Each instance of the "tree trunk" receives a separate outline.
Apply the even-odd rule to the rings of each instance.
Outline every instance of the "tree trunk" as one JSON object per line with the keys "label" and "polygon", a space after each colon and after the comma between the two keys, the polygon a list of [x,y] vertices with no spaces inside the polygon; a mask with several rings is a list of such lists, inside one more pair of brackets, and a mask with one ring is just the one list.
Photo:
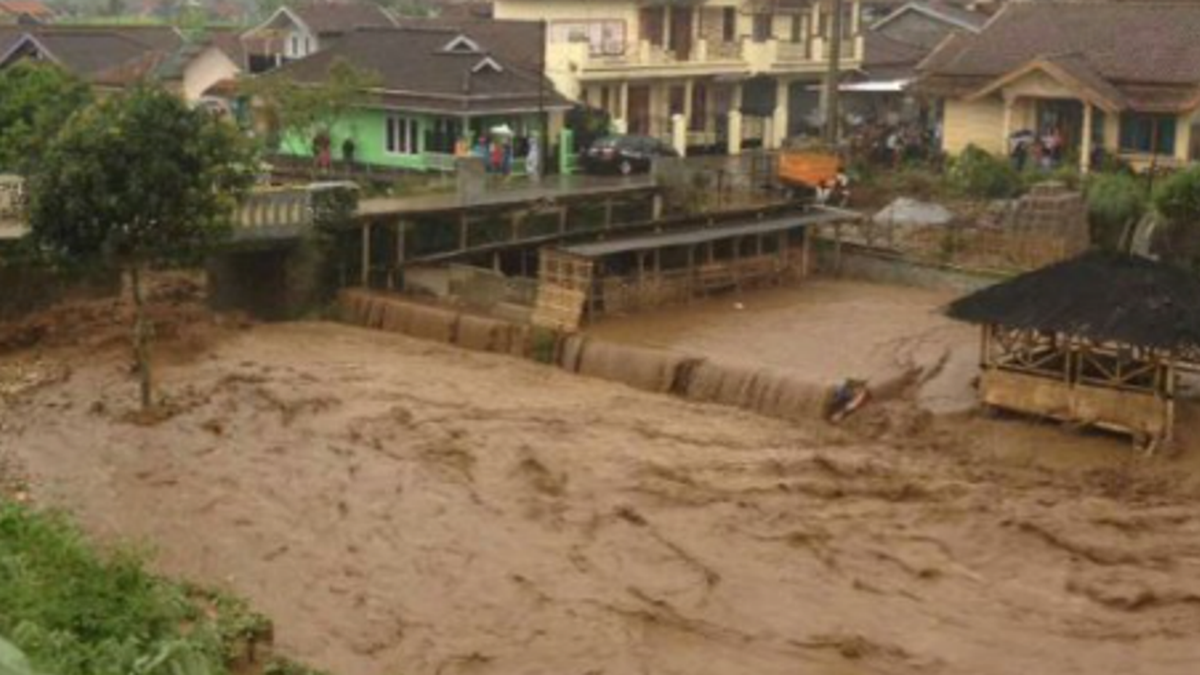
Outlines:
{"label": "tree trunk", "polygon": [[141,268],[139,264],[133,264],[130,269],[131,288],[135,309],[134,344],[134,353],[139,379],[141,403],[143,411],[149,411],[153,406],[153,386],[149,345],[151,326],[145,312],[145,301],[143,295],[141,283]]}

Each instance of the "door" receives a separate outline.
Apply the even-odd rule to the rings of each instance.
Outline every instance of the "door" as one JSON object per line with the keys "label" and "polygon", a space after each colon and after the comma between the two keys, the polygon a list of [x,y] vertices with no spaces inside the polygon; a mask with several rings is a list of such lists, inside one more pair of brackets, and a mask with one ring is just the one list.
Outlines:
{"label": "door", "polygon": [[673,7],[671,14],[670,49],[674,54],[675,58],[680,61],[686,61],[690,59],[693,45],[693,36],[692,32],[693,26],[694,10],[689,7]]}
{"label": "door", "polygon": [[665,7],[645,7],[640,10],[639,18],[640,32],[639,30],[640,39],[646,41],[655,46],[662,47],[665,22]]}
{"label": "door", "polygon": [[1037,127],[1034,132],[1040,137],[1046,137],[1057,133],[1062,139],[1064,156],[1055,159],[1063,159],[1067,154],[1077,157],[1081,148],[1083,124],[1083,115],[1082,104],[1078,101],[1058,99],[1039,99],[1036,106]]}
{"label": "door", "polygon": [[628,90],[628,105],[627,116],[629,133],[636,135],[648,135],[650,131],[650,87],[644,86],[630,86]]}

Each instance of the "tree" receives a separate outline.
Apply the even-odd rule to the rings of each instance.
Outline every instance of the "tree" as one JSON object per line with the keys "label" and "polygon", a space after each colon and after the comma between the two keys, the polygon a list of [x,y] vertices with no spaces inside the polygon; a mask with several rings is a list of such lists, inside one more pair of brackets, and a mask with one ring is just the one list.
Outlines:
{"label": "tree", "polygon": [[52,254],[77,262],[105,261],[127,272],[135,308],[134,348],[139,370],[143,409],[153,406],[153,394],[149,348],[150,327],[146,317],[142,281],[148,267],[192,261],[228,233],[229,222],[238,199],[252,183],[255,160],[250,147],[234,127],[202,111],[194,110],[163,89],[142,88],[106,99],[74,116],[54,140],[31,178],[30,222],[34,240]]}
{"label": "tree", "polygon": [[1193,167],[1168,176],[1155,186],[1152,199],[1154,208],[1165,220],[1167,226],[1161,252],[1164,260],[1195,269],[1200,269],[1200,168]]}
{"label": "tree", "polygon": [[248,82],[247,88],[272,135],[293,154],[300,155],[310,148],[313,138],[322,133],[332,135],[335,128],[353,108],[369,100],[369,91],[377,86],[379,79],[377,74],[356,67],[341,57],[330,63],[325,82],[319,84],[299,83],[284,74],[269,74]]}
{"label": "tree", "polygon": [[0,71],[0,171],[11,171],[23,174],[38,162],[48,141],[54,137],[70,116],[87,105],[92,97],[87,85],[54,64],[24,60]]}

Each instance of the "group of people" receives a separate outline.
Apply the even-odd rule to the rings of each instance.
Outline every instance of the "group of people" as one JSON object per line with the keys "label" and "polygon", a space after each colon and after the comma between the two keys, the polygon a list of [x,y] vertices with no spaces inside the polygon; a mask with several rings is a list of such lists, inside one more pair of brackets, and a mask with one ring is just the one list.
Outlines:
{"label": "group of people", "polygon": [[[483,159],[488,172],[507,176],[513,172],[514,161],[518,157],[524,157],[526,175],[533,177],[540,177],[542,166],[542,154],[539,140],[535,135],[525,138],[515,139],[511,136],[497,134],[490,138],[481,135],[473,147],[468,148],[466,140],[460,141],[455,150],[456,156],[474,156]],[[333,141],[328,133],[321,132],[314,137],[312,143],[312,153],[317,168],[322,171],[331,171],[333,167]],[[354,171],[357,147],[353,138],[347,137],[341,145],[341,158],[348,171]]]}
{"label": "group of people", "polygon": [[459,153],[460,155],[469,154],[483,160],[488,172],[507,176],[511,175],[516,158],[523,156],[525,160],[525,173],[530,176],[539,176],[541,172],[541,153],[540,142],[536,136],[519,139],[500,134],[490,137],[481,135],[468,153]]}
{"label": "group of people", "polygon": [[1028,167],[1049,171],[1060,166],[1065,158],[1066,144],[1064,135],[1058,126],[1052,125],[1046,127],[1040,135],[1027,129],[1014,132],[1009,139],[1009,152],[1014,168],[1022,172]]}
{"label": "group of people", "polygon": [[[321,132],[314,137],[312,150],[316,165],[319,170],[329,172],[333,167],[333,155],[332,148],[333,142],[328,133]],[[347,137],[341,145],[342,160],[349,171],[353,171],[355,164],[355,159],[357,147],[353,138]]]}
{"label": "group of people", "polygon": [[854,156],[864,158],[874,164],[896,168],[907,162],[929,160],[936,154],[937,140],[934,132],[918,122],[892,124],[878,123],[864,123],[853,129],[850,135],[850,143]]}

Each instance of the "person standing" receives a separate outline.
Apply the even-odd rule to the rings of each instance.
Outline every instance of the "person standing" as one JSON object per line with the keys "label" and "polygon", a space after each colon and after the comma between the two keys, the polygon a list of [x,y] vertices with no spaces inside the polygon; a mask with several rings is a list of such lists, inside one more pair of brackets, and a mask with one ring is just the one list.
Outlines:
{"label": "person standing", "polygon": [[541,174],[541,161],[540,142],[538,136],[535,135],[530,137],[528,144],[528,149],[526,157],[526,173],[532,180],[536,181],[540,180]]}
{"label": "person standing", "polygon": [[342,154],[343,160],[346,165],[348,172],[353,173],[355,166],[356,145],[352,137],[347,137],[342,145]]}

